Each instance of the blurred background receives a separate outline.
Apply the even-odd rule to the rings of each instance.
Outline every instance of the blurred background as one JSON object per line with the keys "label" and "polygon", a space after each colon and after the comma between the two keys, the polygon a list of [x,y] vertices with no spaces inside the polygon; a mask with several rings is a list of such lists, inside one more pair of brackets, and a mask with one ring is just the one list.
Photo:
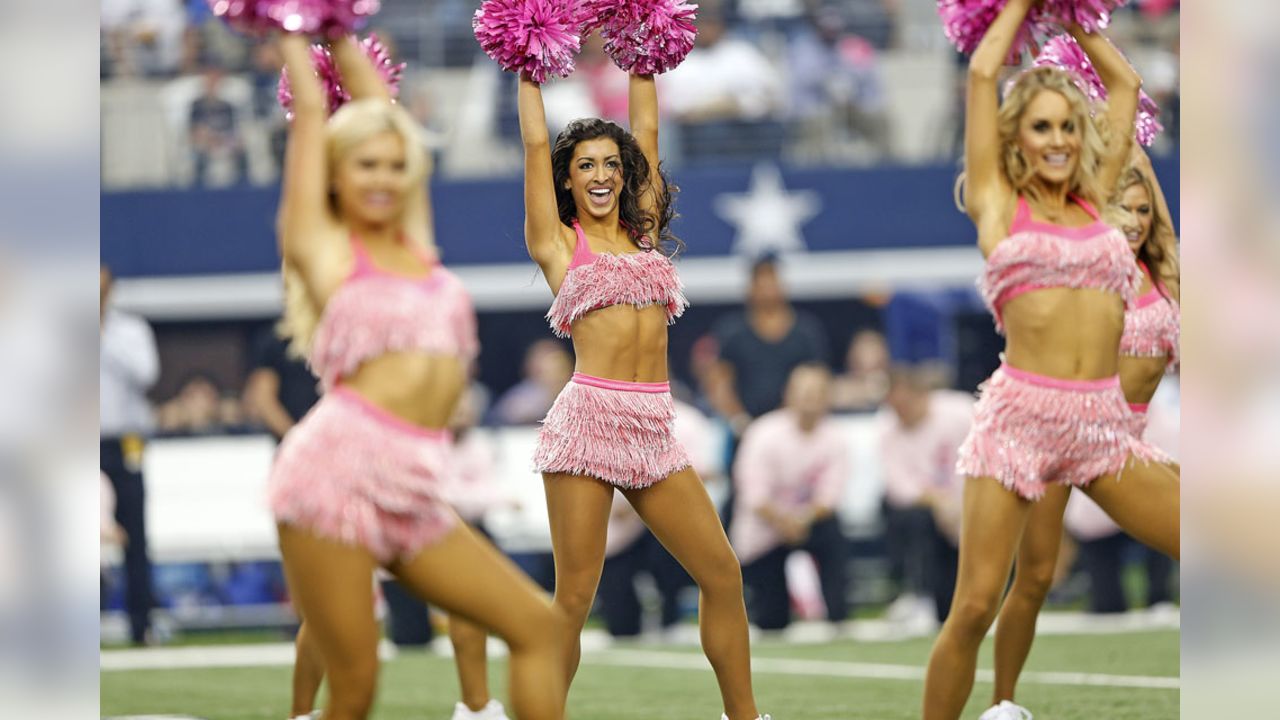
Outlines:
{"label": "blurred background", "polygon": [[[725,502],[735,481],[731,456],[739,438],[722,409],[735,323],[768,306],[791,306],[813,340],[811,358],[832,370],[830,405],[852,457],[839,504],[839,540],[847,551],[844,593],[854,617],[884,619],[892,632],[919,636],[937,627],[928,570],[914,562],[946,530],[942,521],[920,520],[921,498],[887,480],[885,440],[902,409],[887,401],[894,367],[928,368],[924,390],[972,393],[999,362],[1000,341],[972,286],[981,265],[971,224],[950,200],[961,153],[964,61],[946,44],[931,0],[705,0],[700,3],[698,44],[682,66],[659,79],[664,160],[680,189],[674,230],[689,246],[678,264],[693,307],[670,331],[670,366],[678,396],[705,420],[706,469],[713,495]],[[232,34],[200,0],[101,0],[100,61],[103,306],[144,323],[124,354],[151,364],[141,387],[145,419],[126,429],[145,438],[135,458],[120,458],[146,487],[144,558],[129,532],[104,539],[102,640],[161,643],[183,633],[235,628],[288,627],[293,623],[262,495],[275,438],[288,427],[276,410],[305,411],[308,378],[282,356],[272,331],[282,300],[273,225],[286,124],[275,97],[282,62],[273,47]],[[431,185],[441,253],[473,293],[480,316],[481,356],[475,369],[474,422],[492,450],[494,479],[513,499],[484,518],[498,543],[541,583],[551,583],[541,483],[528,467],[537,423],[572,372],[572,348],[552,338],[542,317],[552,299],[522,244],[521,163],[514,80],[481,53],[471,31],[474,0],[385,0],[371,27],[407,66],[399,99],[431,134],[437,169]],[[1136,0],[1116,16],[1111,33],[1144,77],[1166,129],[1150,153],[1177,221],[1179,210],[1179,3],[1175,0]],[[609,62],[596,36],[587,40],[575,74],[543,88],[552,133],[577,116],[626,120],[626,76]],[[1176,573],[1150,576],[1140,569],[1146,555],[1122,537],[1109,547],[1123,573],[1124,595],[1099,605],[1086,562],[1064,561],[1052,606],[1113,612],[1176,600]],[[791,599],[799,620],[824,617],[813,564],[793,563]],[[1154,430],[1176,455],[1179,394],[1172,378],[1157,402]],[[146,583],[142,563],[149,565],[155,612],[139,621],[127,578]],[[780,404],[785,375],[765,378],[757,416]],[[644,604],[659,603],[655,586],[640,585]],[[680,614],[695,613],[695,594],[683,594]]]}

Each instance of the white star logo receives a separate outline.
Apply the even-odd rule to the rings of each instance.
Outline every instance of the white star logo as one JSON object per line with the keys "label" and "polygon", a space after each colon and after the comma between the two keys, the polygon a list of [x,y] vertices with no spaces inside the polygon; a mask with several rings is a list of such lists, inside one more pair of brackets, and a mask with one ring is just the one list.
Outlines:
{"label": "white star logo", "polygon": [[772,252],[779,253],[806,250],[800,227],[821,212],[821,201],[818,193],[811,191],[786,191],[779,168],[773,164],[758,164],[753,169],[747,193],[722,193],[713,200],[716,214],[735,227],[737,232],[732,248],[732,252],[753,257]]}

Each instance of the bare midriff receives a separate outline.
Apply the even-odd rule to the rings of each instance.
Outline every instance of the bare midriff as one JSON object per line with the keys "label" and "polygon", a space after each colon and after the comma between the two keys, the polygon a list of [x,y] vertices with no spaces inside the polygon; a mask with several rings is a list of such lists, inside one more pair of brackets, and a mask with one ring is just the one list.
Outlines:
{"label": "bare midriff", "polygon": [[571,333],[576,358],[575,371],[597,377],[630,382],[664,382],[668,380],[668,324],[666,307],[656,304],[638,308],[631,305],[615,305],[597,309],[585,314],[573,323]]}
{"label": "bare midriff", "polygon": [[1029,291],[1008,301],[1001,309],[1006,338],[1005,361],[1015,368],[1045,376],[1071,380],[1093,380],[1115,376],[1118,371],[1118,347],[1124,327],[1124,302],[1116,293],[1087,288],[1048,288]]}
{"label": "bare midriff", "polygon": [[352,373],[341,380],[342,386],[356,393],[375,406],[411,424],[430,429],[442,429],[448,426],[455,406],[467,384],[467,363],[459,357],[413,351],[387,353],[364,362]]}

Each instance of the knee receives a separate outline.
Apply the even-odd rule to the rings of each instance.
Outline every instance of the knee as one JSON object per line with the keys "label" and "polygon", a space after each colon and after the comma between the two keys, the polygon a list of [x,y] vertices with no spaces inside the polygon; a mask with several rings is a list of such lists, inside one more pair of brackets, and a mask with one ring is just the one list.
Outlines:
{"label": "knee", "polygon": [[1026,568],[1018,567],[1010,594],[1036,604],[1043,603],[1052,586],[1055,568],[1052,563],[1029,564]]}
{"label": "knee", "polygon": [[743,580],[742,569],[736,557],[730,549],[706,563],[706,567],[700,568],[694,579],[701,592],[707,595],[720,597],[724,596],[733,597],[741,597],[743,593]]}
{"label": "knee", "polygon": [[568,613],[562,608],[554,603],[539,607],[538,611],[516,625],[517,632],[503,638],[514,651],[519,652],[536,651],[557,645],[564,637],[575,637],[580,630],[580,626],[576,628]]}
{"label": "knee", "polygon": [[555,604],[558,610],[568,622],[575,622],[581,627],[585,622],[594,603],[596,592],[595,583],[564,578],[557,583],[554,598]]}
{"label": "knee", "polygon": [[969,597],[957,597],[953,603],[947,621],[947,625],[952,626],[955,631],[968,638],[980,642],[995,619],[999,607],[998,598],[991,596],[971,596]]}

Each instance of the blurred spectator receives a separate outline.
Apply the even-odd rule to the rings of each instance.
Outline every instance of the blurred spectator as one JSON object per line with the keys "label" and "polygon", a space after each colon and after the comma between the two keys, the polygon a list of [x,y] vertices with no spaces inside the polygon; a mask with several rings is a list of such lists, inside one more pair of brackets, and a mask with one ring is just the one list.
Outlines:
{"label": "blurred spectator", "polygon": [[876,409],[884,399],[889,388],[889,375],[890,353],[884,335],[875,329],[864,329],[855,333],[849,345],[845,359],[845,370],[833,382],[833,408],[843,411],[864,411]]}
{"label": "blurred spectator", "polygon": [[251,361],[252,367],[243,391],[242,403],[246,417],[250,422],[262,425],[279,441],[310,409],[318,400],[318,382],[303,360],[289,355],[287,351],[288,342],[279,336],[273,324],[262,332],[256,340]]}
{"label": "blurred spectator", "polygon": [[142,469],[144,443],[155,427],[152,412],[146,394],[159,377],[159,360],[152,330],[143,319],[111,308],[110,301],[113,279],[108,267],[100,267],[100,469],[110,479],[116,498],[115,517],[129,540],[125,548],[126,587],[131,639],[136,645],[148,641],[153,597],[151,564],[148,556],[145,517],[145,489]]}
{"label": "blurred spectator", "polygon": [[197,373],[184,382],[175,396],[157,410],[159,430],[166,434],[216,434],[241,430],[244,424],[244,417],[238,401],[234,396],[225,396],[211,377],[202,373]]}
{"label": "blurred spectator", "polygon": [[828,620],[834,624],[847,618],[847,544],[835,512],[850,476],[851,461],[848,437],[829,419],[831,374],[823,364],[807,363],[793,370],[786,387],[786,406],[757,419],[745,433],[732,471],[738,488],[734,515],[729,534],[743,568],[744,583],[750,588],[750,609],[753,622],[763,630],[781,630],[790,623],[790,603],[785,569],[787,557],[795,550],[806,550],[817,563]]}
{"label": "blurred spectator", "polygon": [[185,21],[183,6],[180,0],[101,0],[100,17],[104,66],[102,75],[166,77],[177,73],[182,58]]}
{"label": "blurred spectator", "polygon": [[[599,585],[598,597],[608,632],[615,637],[632,637],[640,634],[643,626],[642,607],[635,582],[642,572],[651,576],[661,597],[660,625],[663,630],[672,630],[681,618],[680,591],[694,584],[688,574],[652,534],[620,491],[614,497],[608,528],[604,564]],[[705,483],[718,474],[714,450],[714,430],[708,418],[693,406],[676,400],[675,436],[688,452],[691,465]]]}
{"label": "blurred spectator", "polygon": [[[576,74],[585,80],[592,101],[595,105],[598,117],[625,125],[628,120],[629,98],[629,75],[615,65],[604,51],[602,39],[598,33],[594,33],[583,39],[581,56],[578,57]],[[664,102],[665,96],[660,93],[659,100]]]}
{"label": "blurred spectator", "polygon": [[559,341],[544,339],[532,343],[525,354],[523,370],[524,379],[501,395],[495,403],[490,413],[490,422],[498,424],[531,424],[541,421],[573,373],[573,357]]}
{"label": "blurred spectator", "polygon": [[728,35],[723,12],[717,2],[700,3],[696,44],[683,63],[663,76],[660,94],[669,104],[672,115],[682,122],[691,123],[739,119],[759,119],[774,116],[782,106],[782,82],[769,60],[756,46],[745,40]]}
{"label": "blurred spectator", "polygon": [[[204,92],[192,102],[189,114],[189,135],[195,167],[194,182],[197,187],[203,187],[208,184],[235,184],[245,181],[247,172],[247,155],[240,133],[236,107],[219,93],[224,73],[219,68],[208,67],[204,75]],[[222,177],[229,177],[224,182],[210,183],[209,172],[216,167]]]}
{"label": "blurred spectator", "polygon": [[885,84],[880,74],[876,48],[864,38],[847,32],[843,13],[833,5],[812,10],[807,16],[808,25],[792,35],[786,48],[789,68],[790,113],[800,124],[799,132],[803,152],[815,158],[828,157],[831,152],[848,152],[853,142],[862,142],[878,159],[890,154],[889,119]]}
{"label": "blurred spectator", "polygon": [[918,610],[931,600],[930,612],[941,623],[948,613],[955,583],[958,558],[959,525],[963,480],[955,474],[956,454],[972,424],[974,398],[967,393],[938,389],[937,377],[944,375],[925,367],[896,367],[890,374],[888,395],[877,419],[880,458],[885,484],[886,544],[894,574],[902,591],[890,610],[891,620],[917,616]]}
{"label": "blurred spectator", "polygon": [[717,373],[731,387],[717,408],[740,436],[751,420],[779,407],[788,378],[795,367],[808,362],[826,362],[828,358],[828,343],[824,330],[816,318],[792,307],[781,280],[777,256],[767,255],[752,265],[745,312],[721,319],[712,329],[720,352]]}
{"label": "blurred spectator", "polygon": [[488,536],[484,526],[486,514],[491,510],[515,504],[515,500],[502,489],[496,478],[496,451],[486,435],[474,431],[480,419],[484,401],[482,386],[472,385],[461,397],[449,422],[454,438],[455,484],[448,497],[461,518]]}
{"label": "blurred spectator", "polygon": [[284,113],[278,102],[277,93],[283,62],[277,46],[273,43],[262,43],[253,49],[253,58],[249,78],[252,88],[252,109],[255,119],[262,124],[266,134],[274,171],[278,174],[283,165],[287,136],[287,124]]}

